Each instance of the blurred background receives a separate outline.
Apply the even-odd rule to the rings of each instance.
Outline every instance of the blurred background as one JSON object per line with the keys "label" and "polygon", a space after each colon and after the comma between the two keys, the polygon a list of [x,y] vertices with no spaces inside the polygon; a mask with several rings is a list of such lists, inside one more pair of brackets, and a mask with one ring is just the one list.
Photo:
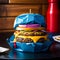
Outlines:
{"label": "blurred background", "polygon": [[[16,16],[20,15],[20,14],[23,14],[23,13],[29,13],[29,10],[31,9],[31,13],[38,13],[44,16],[44,17],[46,17],[47,8],[48,8],[48,0],[0,0],[0,38],[1,38],[1,40],[3,40],[10,37],[13,33],[14,32],[13,24],[14,24],[14,20],[15,20]],[[60,6],[58,5],[60,7]],[[58,3],[59,4],[59,3]]]}

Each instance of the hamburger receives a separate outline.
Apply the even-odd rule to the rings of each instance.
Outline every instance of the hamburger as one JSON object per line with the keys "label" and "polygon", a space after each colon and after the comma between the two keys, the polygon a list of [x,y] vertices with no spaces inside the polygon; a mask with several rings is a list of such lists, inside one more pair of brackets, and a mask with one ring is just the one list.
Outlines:
{"label": "hamburger", "polygon": [[15,37],[14,42],[19,42],[24,43],[22,42],[27,43],[32,43],[35,42],[33,43],[39,42],[43,42],[47,40],[47,33],[42,30],[46,29],[44,27],[40,27],[42,26],[38,24],[28,24],[26,25],[20,25],[17,27],[15,33],[14,31],[14,35]]}
{"label": "hamburger", "polygon": [[[13,50],[24,52],[42,52],[47,51],[50,46],[52,42],[49,40],[49,36],[47,32],[46,34],[45,28],[46,24],[45,23],[44,17],[43,16],[39,14],[31,13],[29,14],[28,12],[27,14],[23,14],[16,17],[14,22],[14,26],[13,26],[15,30],[14,34],[10,37],[9,41],[9,45],[13,48]],[[48,38],[47,39],[47,37],[48,37]]]}

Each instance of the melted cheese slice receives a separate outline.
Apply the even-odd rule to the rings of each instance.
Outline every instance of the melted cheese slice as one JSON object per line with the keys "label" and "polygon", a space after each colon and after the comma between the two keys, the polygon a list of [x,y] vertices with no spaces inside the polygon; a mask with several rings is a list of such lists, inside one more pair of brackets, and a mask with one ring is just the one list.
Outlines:
{"label": "melted cheese slice", "polygon": [[[35,44],[40,38],[45,38],[43,39],[47,40],[47,35],[43,36],[18,36],[20,39],[20,37],[23,38],[31,38]],[[16,39],[13,41],[16,42]]]}

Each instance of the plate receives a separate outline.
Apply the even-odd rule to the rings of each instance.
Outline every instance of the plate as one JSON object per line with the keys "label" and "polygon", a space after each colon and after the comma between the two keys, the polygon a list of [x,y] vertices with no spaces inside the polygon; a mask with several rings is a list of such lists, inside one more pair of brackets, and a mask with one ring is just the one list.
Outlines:
{"label": "plate", "polygon": [[2,53],[8,51],[9,51],[9,49],[4,47],[0,47],[0,53]]}
{"label": "plate", "polygon": [[56,35],[58,36],[53,36],[54,41],[60,42],[60,35]]}

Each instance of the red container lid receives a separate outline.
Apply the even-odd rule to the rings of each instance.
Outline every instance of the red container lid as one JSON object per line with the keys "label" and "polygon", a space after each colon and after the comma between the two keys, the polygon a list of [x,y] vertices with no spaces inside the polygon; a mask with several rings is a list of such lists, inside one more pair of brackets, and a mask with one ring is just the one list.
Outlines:
{"label": "red container lid", "polygon": [[58,0],[48,0],[48,2],[58,2]]}

